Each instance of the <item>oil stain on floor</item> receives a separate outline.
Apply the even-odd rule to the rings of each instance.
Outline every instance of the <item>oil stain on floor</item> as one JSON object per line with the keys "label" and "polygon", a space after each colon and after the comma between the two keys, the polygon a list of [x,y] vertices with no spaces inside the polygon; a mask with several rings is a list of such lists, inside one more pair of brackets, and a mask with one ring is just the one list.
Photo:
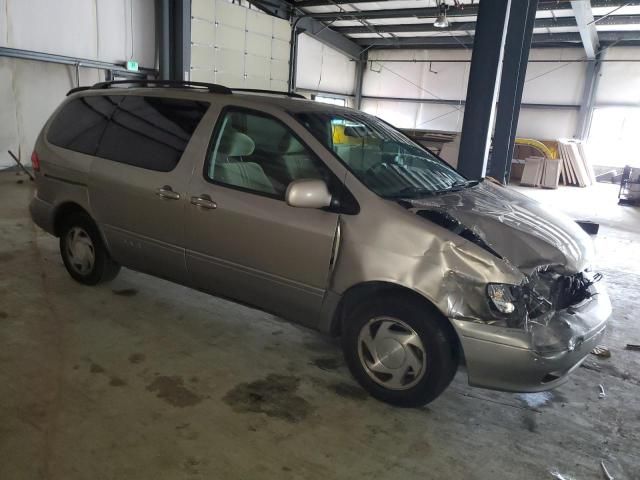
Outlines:
{"label": "oil stain on floor", "polygon": [[184,386],[184,382],[182,378],[178,376],[157,376],[152,383],[147,386],[147,390],[153,392],[157,392],[157,397],[176,407],[186,407],[196,405],[202,401],[202,397],[193,392]]}
{"label": "oil stain on floor", "polygon": [[340,383],[331,384],[329,388],[335,393],[341,397],[356,400],[362,401],[367,399],[369,395],[366,391],[361,388],[357,386],[342,382],[338,382]]}
{"label": "oil stain on floor", "polygon": [[116,295],[128,297],[135,296],[138,292],[138,290],[133,288],[126,288],[122,289],[115,289],[111,291]]}
{"label": "oil stain on floor", "polygon": [[222,400],[238,413],[263,413],[269,416],[279,418],[294,423],[301,421],[313,410],[312,406],[303,398],[295,393],[301,380],[294,376],[271,374],[264,379],[248,383],[241,383],[228,392]]}
{"label": "oil stain on floor", "polygon": [[339,369],[344,363],[342,359],[338,358],[334,358],[330,357],[331,358],[319,358],[312,360],[311,364],[323,370],[328,371],[333,371]]}

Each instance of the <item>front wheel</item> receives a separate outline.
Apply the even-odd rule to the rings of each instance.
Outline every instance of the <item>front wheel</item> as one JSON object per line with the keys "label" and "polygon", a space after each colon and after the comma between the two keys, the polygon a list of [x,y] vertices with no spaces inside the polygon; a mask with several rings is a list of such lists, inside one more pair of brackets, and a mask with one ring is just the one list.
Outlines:
{"label": "front wheel", "polygon": [[366,304],[355,310],[345,321],[343,333],[343,348],[346,361],[354,377],[375,398],[397,406],[412,407],[425,405],[439,396],[452,380],[457,368],[457,360],[451,331],[439,312],[429,305],[403,295],[395,295]]}
{"label": "front wheel", "polygon": [[86,285],[92,285],[111,280],[119,273],[120,266],[111,259],[98,230],[92,219],[86,214],[78,212],[70,215],[64,222],[60,237],[60,250],[63,261],[68,272],[76,281]]}

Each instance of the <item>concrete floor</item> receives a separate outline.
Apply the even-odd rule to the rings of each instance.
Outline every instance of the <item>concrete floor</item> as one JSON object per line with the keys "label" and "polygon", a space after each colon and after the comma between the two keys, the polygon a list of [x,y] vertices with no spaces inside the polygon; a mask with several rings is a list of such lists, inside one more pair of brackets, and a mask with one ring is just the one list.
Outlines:
{"label": "concrete floor", "polygon": [[[274,317],[125,269],[113,283],[93,288],[78,285],[66,274],[59,256],[56,239],[38,230],[28,218],[27,205],[32,192],[29,182],[15,183],[25,178],[3,172],[0,177],[0,479],[211,479],[296,478],[545,479],[553,469],[577,479],[601,479],[600,460],[617,479],[640,479],[640,352],[623,350],[626,343],[640,343],[640,327],[637,323],[640,301],[639,209],[615,206],[615,188],[565,189],[554,192],[527,189],[530,193],[563,208],[578,194],[573,214],[586,219],[597,211],[617,212],[597,236],[598,266],[608,281],[614,307],[613,319],[605,340],[612,353],[611,359],[590,358],[563,387],[547,394],[516,395],[469,388],[461,372],[440,399],[422,409],[396,409],[369,398],[349,376],[337,342]],[[598,399],[598,384],[604,385],[608,396]]]}

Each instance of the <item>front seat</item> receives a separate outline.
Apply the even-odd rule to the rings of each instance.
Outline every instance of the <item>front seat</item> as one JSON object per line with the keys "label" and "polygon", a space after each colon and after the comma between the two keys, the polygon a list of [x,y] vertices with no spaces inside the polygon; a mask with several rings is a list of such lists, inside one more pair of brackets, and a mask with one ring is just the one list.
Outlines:
{"label": "front seat", "polygon": [[255,147],[254,141],[247,135],[232,129],[230,129],[223,134],[220,147],[220,153],[217,157],[215,163],[211,165],[215,170],[214,179],[226,184],[267,193],[275,194],[276,192],[271,182],[260,165],[254,162],[243,161],[243,157],[248,157],[253,154]]}
{"label": "front seat", "polygon": [[280,142],[279,147],[287,177],[290,181],[298,179],[307,178],[321,179],[322,177],[318,169],[302,144],[291,135],[287,133]]}

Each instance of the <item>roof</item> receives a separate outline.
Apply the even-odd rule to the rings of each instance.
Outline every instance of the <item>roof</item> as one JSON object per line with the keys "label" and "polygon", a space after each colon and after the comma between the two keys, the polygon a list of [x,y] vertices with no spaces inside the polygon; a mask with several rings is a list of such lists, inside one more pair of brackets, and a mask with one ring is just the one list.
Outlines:
{"label": "roof", "polygon": [[[389,48],[467,48],[472,46],[479,0],[380,0],[376,1],[356,0],[277,0],[281,4],[289,7],[288,15],[309,17],[323,24],[327,28],[347,38],[362,48],[370,49]],[[586,0],[575,4],[584,3],[593,17],[593,24],[601,44],[640,45],[640,0]],[[567,0],[539,0],[534,30],[533,47],[558,46],[582,46],[581,29],[590,22],[581,23],[579,8]],[[437,28],[434,23],[442,8],[444,3],[449,26],[445,28]],[[265,0],[250,0],[259,7],[267,9]]]}

